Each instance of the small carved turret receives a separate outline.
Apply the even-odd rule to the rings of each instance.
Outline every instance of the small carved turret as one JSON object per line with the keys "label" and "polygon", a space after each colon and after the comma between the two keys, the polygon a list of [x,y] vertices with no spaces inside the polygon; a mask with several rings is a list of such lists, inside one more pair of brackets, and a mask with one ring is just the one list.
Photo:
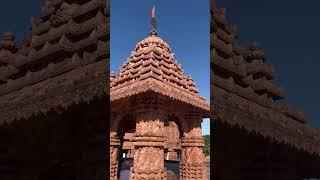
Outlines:
{"label": "small carved turret", "polygon": [[14,68],[17,49],[15,42],[15,37],[13,33],[11,32],[5,32],[1,41],[0,42],[0,84],[7,81],[8,79],[7,77],[11,75],[16,72],[16,68],[15,67]]}
{"label": "small carved turret", "polygon": [[15,37],[13,33],[11,32],[5,32],[1,41],[0,42],[0,66],[3,65],[12,65],[16,64],[14,63],[15,61],[17,49],[15,41]]}
{"label": "small carved turret", "polygon": [[239,37],[239,33],[236,25],[232,25],[230,28],[233,35],[234,33],[234,37],[237,38]]}
{"label": "small carved turret", "polygon": [[259,43],[257,42],[253,42],[251,45],[250,50],[250,54],[247,59],[247,60],[249,63],[247,66],[247,71],[248,75],[253,75],[254,79],[265,78],[269,80],[273,79],[273,69],[265,63],[266,59],[263,51],[261,48]]}
{"label": "small carved turret", "polygon": [[263,51],[258,42],[253,42],[251,45],[250,50],[250,54],[247,59],[248,63],[246,67],[247,73],[247,75],[252,77],[252,79],[249,83],[257,93],[261,95],[266,94],[273,99],[282,99],[284,96],[283,90],[280,88],[274,85],[269,81],[273,79],[273,72],[272,68],[265,64],[266,59]]}
{"label": "small carved turret", "polygon": [[250,61],[257,60],[255,61],[259,60],[264,62],[266,59],[265,55],[262,49],[261,48],[259,43],[255,41],[255,42],[252,43],[250,48],[251,52],[251,54],[249,60]]}
{"label": "small carved turret", "polygon": [[10,32],[6,32],[3,34],[3,38],[0,42],[0,49],[3,50],[1,49],[7,50],[13,53],[16,53],[17,52],[17,48],[16,46],[14,33]]}
{"label": "small carved turret", "polygon": [[34,29],[38,28],[41,23],[42,23],[42,19],[38,17],[32,17],[30,18],[31,28]]}

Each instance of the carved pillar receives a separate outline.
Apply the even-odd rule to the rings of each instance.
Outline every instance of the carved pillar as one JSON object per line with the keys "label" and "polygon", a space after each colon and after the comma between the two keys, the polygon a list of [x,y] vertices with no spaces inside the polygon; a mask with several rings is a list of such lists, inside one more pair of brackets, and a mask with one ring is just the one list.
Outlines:
{"label": "carved pillar", "polygon": [[180,165],[180,179],[185,180],[207,180],[206,168],[205,163],[205,157],[203,153],[204,142],[204,138],[202,137],[201,128],[201,117],[196,116],[192,118],[188,116],[188,118],[185,118],[184,125],[182,143],[181,145],[182,149],[181,148],[182,153]]}
{"label": "carved pillar", "polygon": [[146,112],[138,113],[136,118],[136,133],[134,139],[134,162],[133,166],[130,171],[130,180],[147,180],[151,179],[156,180],[161,180],[166,179],[166,175],[164,165],[164,121],[165,115],[160,112],[156,112]]}
{"label": "carved pillar", "polygon": [[120,141],[117,137],[115,132],[111,132],[110,135],[110,180],[117,180],[118,168],[118,149],[120,145]]}

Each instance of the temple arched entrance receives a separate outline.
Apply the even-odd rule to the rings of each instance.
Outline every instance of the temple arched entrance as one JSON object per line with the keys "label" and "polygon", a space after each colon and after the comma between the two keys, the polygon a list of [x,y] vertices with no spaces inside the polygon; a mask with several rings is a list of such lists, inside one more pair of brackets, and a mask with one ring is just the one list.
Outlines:
{"label": "temple arched entrance", "polygon": [[135,131],[136,127],[136,123],[134,118],[132,115],[128,114],[123,117],[119,123],[117,134],[120,141],[119,155],[120,161],[124,158],[132,158],[133,156],[133,138]]}
{"label": "temple arched entrance", "polygon": [[[141,108],[147,105],[142,103],[137,107],[125,111],[122,105],[117,106],[113,106],[111,113],[112,127],[110,134],[111,137],[110,142],[111,170],[114,174],[113,179],[121,178],[125,177],[129,179],[130,174],[138,167],[142,167],[146,168],[155,161],[162,162],[163,171],[162,172],[164,177],[170,177],[172,179],[186,178],[192,179],[195,174],[195,178],[206,179],[200,174],[205,174],[204,157],[202,149],[204,145],[201,129],[201,125],[202,119],[201,114],[194,109],[187,105],[183,108],[179,110],[174,108],[174,103],[168,103],[168,109],[162,110],[154,107],[150,110],[140,112]],[[147,100],[152,96],[157,98],[160,102],[163,97],[158,97],[153,94],[145,94],[139,98]],[[153,159],[148,164],[140,163],[147,161],[149,157]],[[137,96],[127,101],[139,101]],[[146,150],[141,148],[142,145],[148,147]],[[123,113],[114,113],[121,109]],[[143,155],[142,158],[138,156]],[[142,135],[148,136],[143,137]]]}
{"label": "temple arched entrance", "polygon": [[[178,180],[179,176],[180,167],[179,163],[181,159],[181,147],[182,129],[181,122],[177,115],[168,113],[166,120],[164,122],[165,134],[164,157],[165,165],[167,172],[169,172],[170,176],[174,177]],[[117,130],[117,137],[119,140],[119,146],[117,156],[117,161],[119,162],[118,167],[118,177],[124,178],[121,176],[128,176],[129,173],[127,173],[133,165],[134,145],[134,139],[136,128],[136,122],[133,115],[129,114],[125,115],[119,120]]]}
{"label": "temple arched entrance", "polygon": [[136,123],[134,118],[132,114],[127,114],[120,120],[119,125],[117,129],[117,136],[119,140],[119,144],[117,160],[119,162],[118,169],[118,175],[116,175],[122,179],[129,179],[130,168],[132,167],[133,161],[133,152],[134,148],[133,143],[133,138],[135,131],[136,127]]}
{"label": "temple arched entrance", "polygon": [[166,138],[165,145],[165,160],[170,161],[179,161],[181,158],[181,146],[182,130],[181,123],[178,118],[178,117],[173,114],[169,115],[168,114],[168,119],[169,120],[165,121],[165,140]]}

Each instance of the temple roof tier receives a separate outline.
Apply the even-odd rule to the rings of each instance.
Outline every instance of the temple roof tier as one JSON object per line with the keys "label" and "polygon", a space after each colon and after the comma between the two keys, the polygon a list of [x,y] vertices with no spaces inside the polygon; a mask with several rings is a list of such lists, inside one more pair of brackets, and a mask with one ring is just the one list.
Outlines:
{"label": "temple roof tier", "polygon": [[298,112],[291,108],[288,104],[284,104],[281,108],[281,111],[288,116],[298,121],[299,122],[304,123],[302,124],[307,124],[308,122],[305,117],[304,113],[302,112]]}
{"label": "temple roof tier", "polygon": [[246,64],[246,71],[249,75],[252,74],[261,74],[261,75],[266,77],[269,81],[270,80],[274,78],[273,73],[274,72],[273,68],[266,64],[261,63],[253,61],[253,62]]}
{"label": "temple roof tier", "polygon": [[227,25],[228,23],[226,15],[226,9],[224,8],[218,8],[220,9],[215,9],[214,14],[214,21],[223,25]]}
{"label": "temple roof tier", "polygon": [[233,46],[233,50],[235,53],[244,57],[246,57],[250,55],[250,50],[243,46],[244,45],[235,44],[234,42]]}
{"label": "temple roof tier", "polygon": [[225,70],[229,71],[235,75],[240,77],[242,78],[246,77],[246,75],[245,66],[243,64],[239,65],[236,65],[234,61],[234,59],[230,58],[226,59],[217,54],[216,54],[214,59],[213,62],[217,67],[219,66]]}
{"label": "temple roof tier", "polygon": [[37,35],[42,33],[48,30],[53,27],[58,27],[66,23],[71,19],[77,19],[81,17],[82,16],[87,15],[89,16],[94,11],[98,9],[102,9],[104,11],[105,4],[104,0],[96,0],[86,1],[88,0],[77,1],[75,0],[67,2],[63,0],[57,0],[55,1],[46,1],[45,5],[42,9],[42,13],[41,17],[34,17],[31,19],[32,29],[32,33]]}
{"label": "temple roof tier", "polygon": [[268,94],[274,98],[275,99],[283,99],[284,97],[284,93],[282,89],[282,88],[279,87],[271,83],[271,82],[264,78],[260,79],[253,80],[251,81],[250,86],[256,91],[263,92]]}
{"label": "temple roof tier", "polygon": [[246,59],[250,62],[254,60],[262,60],[264,62],[266,61],[266,57],[265,54],[260,46],[261,45],[257,42],[256,41],[252,42],[252,43],[250,47],[250,56]]}
{"label": "temple roof tier", "polygon": [[227,44],[219,38],[216,37],[216,35],[213,35],[211,38],[211,44],[218,50],[231,57],[235,56],[235,53],[233,51],[232,44]]}
{"label": "temple roof tier", "polygon": [[200,96],[196,87],[195,83],[190,76],[185,75],[181,66],[174,57],[169,45],[160,38],[156,36],[156,33],[151,33],[150,36],[142,40],[135,46],[135,50],[131,53],[130,58],[125,61],[118,74],[110,74],[111,102],[134,95],[151,91],[197,107],[207,112],[210,110],[209,106],[206,102],[204,97]]}

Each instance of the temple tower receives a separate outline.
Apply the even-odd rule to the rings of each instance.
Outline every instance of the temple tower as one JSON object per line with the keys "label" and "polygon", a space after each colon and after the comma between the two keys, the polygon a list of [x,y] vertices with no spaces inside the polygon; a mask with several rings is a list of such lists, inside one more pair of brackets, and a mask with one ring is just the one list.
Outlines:
{"label": "temple tower", "polygon": [[[174,139],[166,144],[168,136],[166,132],[173,134],[181,134],[181,146],[180,179],[188,180],[195,179],[207,179],[203,150],[204,142],[201,132],[201,123],[202,119],[208,117],[210,108],[208,104],[203,97],[199,95],[198,91],[191,77],[185,75],[180,65],[175,59],[168,44],[158,37],[156,31],[152,31],[149,36],[137,44],[129,59],[123,65],[119,74],[112,74],[110,80],[111,126],[110,139],[110,157],[110,179],[117,179],[118,153],[120,143],[118,138],[121,132],[122,136],[125,130],[134,129],[133,138],[133,157],[134,161],[133,166],[130,170],[130,180],[155,179],[166,179],[166,170],[164,166],[165,155],[164,148],[169,147],[167,156],[175,158],[173,150],[177,142]],[[180,133],[176,132],[175,126],[179,126]],[[169,129],[167,132],[165,124],[169,124]]]}

